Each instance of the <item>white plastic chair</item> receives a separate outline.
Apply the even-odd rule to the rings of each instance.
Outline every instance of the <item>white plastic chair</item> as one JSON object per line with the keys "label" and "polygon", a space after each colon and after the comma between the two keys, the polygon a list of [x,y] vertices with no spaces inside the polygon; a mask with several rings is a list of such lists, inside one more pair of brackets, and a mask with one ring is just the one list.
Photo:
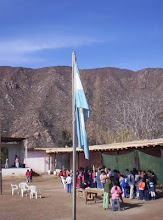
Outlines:
{"label": "white plastic chair", "polygon": [[66,189],[66,182],[64,177],[62,175],[61,177],[61,181],[63,185],[64,189]]}
{"label": "white plastic chair", "polygon": [[30,194],[30,199],[33,198],[34,195],[37,200],[38,196],[38,194],[41,199],[41,194],[39,189],[36,188],[36,186],[29,186]]}
{"label": "white plastic chair", "polygon": [[[18,190],[19,189],[18,186],[19,185],[11,184],[11,187],[12,195],[14,195],[14,191]],[[18,193],[19,195],[19,192]]]}
{"label": "white plastic chair", "polygon": [[22,198],[24,194],[25,193],[26,193],[26,197],[29,191],[29,186],[24,182],[23,182],[19,184],[20,191],[21,193]]}

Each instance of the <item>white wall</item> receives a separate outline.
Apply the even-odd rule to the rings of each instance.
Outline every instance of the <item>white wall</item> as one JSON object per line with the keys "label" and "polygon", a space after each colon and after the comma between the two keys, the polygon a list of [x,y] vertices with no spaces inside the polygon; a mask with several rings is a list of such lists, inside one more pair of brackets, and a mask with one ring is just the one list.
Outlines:
{"label": "white wall", "polygon": [[49,155],[48,155],[43,151],[35,151],[33,150],[31,151],[28,149],[26,161],[26,167],[32,168],[36,173],[40,173],[39,174],[48,172],[49,168],[49,163],[50,165],[49,161],[50,159]]}
{"label": "white wall", "polygon": [[17,168],[19,169],[15,168],[5,169],[3,167],[2,172],[2,177],[8,176],[12,177],[10,176],[24,176],[24,181],[26,179],[26,175],[25,175],[28,168]]}

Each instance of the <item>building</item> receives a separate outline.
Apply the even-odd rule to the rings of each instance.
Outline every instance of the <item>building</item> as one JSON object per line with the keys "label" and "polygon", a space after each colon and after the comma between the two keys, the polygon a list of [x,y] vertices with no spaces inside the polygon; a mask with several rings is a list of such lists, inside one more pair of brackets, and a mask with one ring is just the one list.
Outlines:
{"label": "building", "polygon": [[[72,169],[72,157],[73,149],[68,147],[62,148],[36,148],[34,149],[28,148],[28,140],[24,138],[5,138],[1,137],[1,148],[6,150],[9,161],[9,166],[10,168],[14,167],[15,154],[17,155],[20,161],[20,167],[31,168],[36,172],[40,174],[47,173],[49,170],[52,174],[55,169]],[[104,163],[102,155],[108,155],[117,156],[124,155],[131,152],[138,150],[153,156],[159,157],[163,157],[163,138],[158,139],[134,141],[130,142],[116,143],[100,145],[90,146],[90,159],[89,161],[84,158],[84,154],[82,149],[77,148],[77,154],[76,163],[77,169],[81,167],[89,167],[89,168],[102,166]],[[135,163],[135,167],[139,168],[139,163],[136,153],[134,159]],[[4,159],[2,165],[4,168]]]}
{"label": "building", "polygon": [[[91,146],[89,147],[90,151],[90,159],[89,161],[84,158],[84,155],[83,150],[78,148],[76,149],[77,153],[76,163],[77,169],[81,167],[90,167],[88,168],[102,166],[103,164],[102,154],[110,155],[114,156],[119,155],[125,155],[125,154],[133,151],[138,150],[147,154],[150,155],[158,157],[163,157],[163,138],[159,138],[161,139],[146,140],[134,141],[130,142],[116,143],[100,145]],[[37,148],[36,151],[43,152],[41,151],[46,152],[46,154],[50,157],[49,159],[50,163],[49,167],[52,174],[56,168],[59,169],[72,169],[72,157],[73,149],[71,148]],[[135,167],[139,167],[138,161],[136,155],[135,158]]]}

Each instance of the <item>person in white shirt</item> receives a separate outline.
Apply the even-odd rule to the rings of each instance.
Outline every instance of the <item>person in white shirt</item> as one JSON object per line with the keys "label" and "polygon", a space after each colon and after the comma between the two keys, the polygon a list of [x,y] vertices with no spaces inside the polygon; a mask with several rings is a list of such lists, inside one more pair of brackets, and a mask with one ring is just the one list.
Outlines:
{"label": "person in white shirt", "polygon": [[67,189],[67,193],[71,193],[72,177],[71,179],[70,175],[69,173],[66,179]]}

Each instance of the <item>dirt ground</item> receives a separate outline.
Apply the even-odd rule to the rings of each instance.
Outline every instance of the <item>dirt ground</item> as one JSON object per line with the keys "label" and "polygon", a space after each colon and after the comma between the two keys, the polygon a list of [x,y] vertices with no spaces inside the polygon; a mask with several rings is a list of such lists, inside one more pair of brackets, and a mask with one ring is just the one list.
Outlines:
{"label": "dirt ground", "polygon": [[[63,188],[59,178],[52,176],[41,176],[39,177],[34,177],[32,185],[36,185],[37,187],[41,189],[42,198],[34,199],[34,198],[30,200],[28,195],[23,197],[17,194],[11,195],[11,190],[10,183],[18,184],[26,179],[24,178],[13,177],[11,178],[3,178],[3,195],[0,195],[0,220],[63,220],[67,220],[72,219],[72,194],[67,194]],[[142,202],[135,199],[133,200],[125,199],[125,204],[126,210],[119,212],[117,211],[113,212],[109,209],[110,210],[103,210],[102,205],[102,200],[98,199],[96,205],[93,201],[89,201],[86,205],[82,198],[77,198],[77,220],[87,220],[91,219],[93,220],[106,219],[115,220],[119,219],[124,220],[139,220],[137,219],[159,220],[163,219],[163,197],[160,192],[158,194],[159,198],[155,200]]]}

